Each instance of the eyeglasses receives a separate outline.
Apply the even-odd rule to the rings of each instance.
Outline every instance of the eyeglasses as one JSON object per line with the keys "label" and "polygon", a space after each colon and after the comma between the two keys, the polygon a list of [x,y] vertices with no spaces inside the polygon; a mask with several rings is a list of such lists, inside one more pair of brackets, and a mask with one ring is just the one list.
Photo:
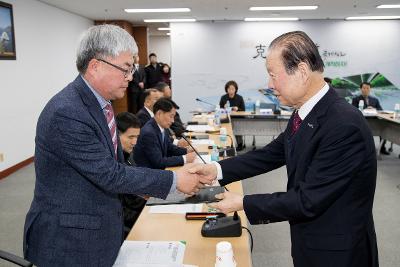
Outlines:
{"label": "eyeglasses", "polygon": [[101,59],[95,59],[97,60],[105,63],[119,70],[124,73],[124,77],[126,78],[130,75],[133,75],[134,69],[134,68],[129,69],[125,69],[109,62],[105,60]]}

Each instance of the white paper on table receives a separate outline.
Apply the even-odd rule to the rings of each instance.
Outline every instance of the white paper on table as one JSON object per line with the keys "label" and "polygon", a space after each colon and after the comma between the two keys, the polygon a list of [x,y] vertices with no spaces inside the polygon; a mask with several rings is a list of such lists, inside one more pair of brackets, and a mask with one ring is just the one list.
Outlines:
{"label": "white paper on table", "polygon": [[137,267],[141,266],[146,267],[152,266],[153,267],[182,266],[186,246],[183,242],[177,241],[124,241],[120,249],[117,259],[113,266],[116,267]]}
{"label": "white paper on table", "polygon": [[198,132],[205,133],[207,131],[213,131],[215,130],[214,127],[212,127],[208,125],[188,125],[186,128],[187,131]]}
{"label": "white paper on table", "polygon": [[196,140],[198,139],[192,139],[191,141],[192,145],[214,145],[215,143],[215,141],[210,139],[202,139]]}
{"label": "white paper on table", "polygon": [[150,207],[149,212],[150,213],[155,213],[184,214],[188,212],[201,212],[202,210],[203,204],[177,204],[175,205],[155,205]]}
{"label": "white paper on table", "polygon": [[[206,163],[210,163],[212,162],[211,159],[211,155],[207,154],[209,155],[201,155],[201,156],[204,160]],[[197,163],[205,163],[198,157],[200,156],[197,156],[194,162]]]}

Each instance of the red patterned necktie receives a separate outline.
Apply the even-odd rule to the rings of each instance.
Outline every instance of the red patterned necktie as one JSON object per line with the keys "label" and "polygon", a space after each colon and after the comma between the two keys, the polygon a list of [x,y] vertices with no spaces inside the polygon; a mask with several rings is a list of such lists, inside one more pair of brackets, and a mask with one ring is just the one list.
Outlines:
{"label": "red patterned necktie", "polygon": [[107,121],[108,127],[110,131],[111,136],[115,154],[115,158],[117,158],[117,141],[116,124],[115,122],[113,109],[111,105],[112,104],[107,104],[105,108],[105,114]]}
{"label": "red patterned necktie", "polygon": [[302,123],[302,119],[300,117],[298,113],[298,111],[296,111],[292,122],[292,134],[295,134],[300,127],[301,123]]}

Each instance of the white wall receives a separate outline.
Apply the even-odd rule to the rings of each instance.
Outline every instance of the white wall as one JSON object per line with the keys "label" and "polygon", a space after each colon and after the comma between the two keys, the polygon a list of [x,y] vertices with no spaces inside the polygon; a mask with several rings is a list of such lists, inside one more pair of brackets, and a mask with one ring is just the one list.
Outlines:
{"label": "white wall", "polygon": [[[400,46],[400,20],[384,21],[357,21],[313,20],[314,21],[255,23],[243,22],[219,22],[171,23],[171,52],[173,65],[172,69],[174,98],[181,108],[180,113],[185,120],[189,119],[189,111],[194,110],[195,97],[206,97],[223,94],[225,82],[232,79],[237,81],[239,85],[239,90],[263,88],[267,88],[267,78],[264,58],[252,58],[257,54],[255,46],[262,44],[268,46],[274,38],[288,31],[301,30],[306,32],[320,47],[320,52],[324,50],[333,51],[343,51],[346,55],[336,59],[345,61],[349,64],[344,67],[325,67],[325,75],[331,77],[339,77],[372,72],[381,72],[393,83],[400,88],[400,55],[398,51]],[[326,60],[337,60],[333,58],[322,58]]]}
{"label": "white wall", "polygon": [[34,155],[34,142],[37,119],[44,106],[50,98],[74,79],[77,74],[75,63],[75,53],[78,39],[81,33],[93,24],[92,21],[50,6],[34,0],[19,1],[15,0],[6,1],[13,5],[17,60],[0,60],[0,119],[1,123],[0,138],[0,153],[4,153],[5,161],[0,164],[0,172]]}
{"label": "white wall", "polygon": [[169,36],[149,36],[149,39],[148,54],[153,53],[157,54],[158,62],[168,63],[171,67],[171,41]]}

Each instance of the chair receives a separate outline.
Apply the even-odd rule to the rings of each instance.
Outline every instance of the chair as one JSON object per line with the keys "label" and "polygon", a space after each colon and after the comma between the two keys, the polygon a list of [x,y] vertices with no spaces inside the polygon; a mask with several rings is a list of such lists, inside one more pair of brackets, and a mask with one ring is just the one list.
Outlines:
{"label": "chair", "polygon": [[2,250],[0,250],[0,259],[4,259],[6,261],[11,262],[19,266],[27,267],[31,267],[34,265],[28,261],[27,261],[21,257],[15,255],[4,251]]}

